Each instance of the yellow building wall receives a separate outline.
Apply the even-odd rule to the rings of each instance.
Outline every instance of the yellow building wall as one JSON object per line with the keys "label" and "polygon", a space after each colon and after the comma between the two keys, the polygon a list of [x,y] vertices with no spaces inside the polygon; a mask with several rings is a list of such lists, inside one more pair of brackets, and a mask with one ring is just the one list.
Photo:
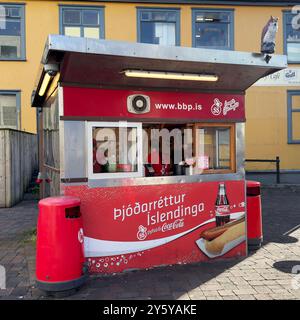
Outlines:
{"label": "yellow building wall", "polygon": [[[246,128],[245,132],[246,138],[246,158],[255,159],[274,159],[280,155],[281,165],[281,169],[300,169],[300,145],[287,144],[288,139],[287,134],[287,102],[286,87],[275,87],[271,88],[265,87],[253,87],[247,91],[246,98]],[[259,163],[247,163],[246,169],[251,170],[274,170],[276,163],[257,164]]]}
{"label": "yellow building wall", "polygon": [[[145,7],[180,8],[181,12],[180,30],[181,46],[192,46],[192,8],[227,8],[234,9],[234,19],[235,35],[234,44],[235,50],[256,52],[260,52],[260,38],[262,29],[271,15],[279,17],[279,31],[277,36],[276,53],[283,54],[283,41],[282,10],[289,8],[279,7],[229,6],[167,5],[127,3],[105,3],[80,1],[19,1],[15,0],[11,1],[7,0],[3,3],[25,3],[26,41],[26,62],[20,61],[0,61],[0,90],[14,90],[21,89],[21,129],[30,132],[36,132],[36,122],[35,109],[30,107],[31,95],[38,71],[42,53],[47,35],[59,33],[59,4],[72,5],[81,5],[104,6],[105,38],[110,40],[137,41],[137,30],[136,7],[141,6]],[[287,103],[286,93],[287,87],[253,87],[247,91],[246,100],[246,112],[247,116],[246,131],[246,158],[274,158],[278,154],[282,159],[282,169],[300,169],[300,145],[287,145]],[[272,169],[272,165],[263,165],[249,165],[249,168]],[[300,87],[292,87],[289,89],[300,90]]]}

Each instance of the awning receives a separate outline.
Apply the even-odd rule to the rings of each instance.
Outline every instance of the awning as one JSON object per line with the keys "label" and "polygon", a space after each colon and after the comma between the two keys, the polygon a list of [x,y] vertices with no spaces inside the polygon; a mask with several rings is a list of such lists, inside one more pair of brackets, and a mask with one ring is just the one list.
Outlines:
{"label": "awning", "polygon": [[[198,92],[226,92],[239,93],[243,92],[259,79],[265,76],[278,71],[287,67],[287,58],[283,55],[273,55],[268,64],[265,60],[264,55],[257,53],[242,52],[226,50],[217,50],[197,48],[166,46],[116,41],[101,40],[55,35],[49,35],[47,40],[42,59],[42,65],[53,64],[58,66],[59,74],[59,82],[72,85],[96,87],[144,89],[189,91]],[[133,70],[154,71],[216,75],[219,80],[215,82],[136,78],[125,77],[124,70]],[[44,97],[38,95],[45,73],[44,68],[41,68],[36,87],[33,93],[32,107],[42,107]]]}

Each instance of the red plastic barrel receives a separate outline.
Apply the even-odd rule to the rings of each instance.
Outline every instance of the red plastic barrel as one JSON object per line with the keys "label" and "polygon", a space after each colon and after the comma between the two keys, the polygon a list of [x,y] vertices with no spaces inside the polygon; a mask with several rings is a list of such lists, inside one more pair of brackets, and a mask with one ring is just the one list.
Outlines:
{"label": "red plastic barrel", "polygon": [[249,250],[254,250],[260,248],[263,240],[262,223],[262,218],[261,195],[261,187],[260,182],[252,181],[246,181],[247,197],[247,224],[248,246]]}
{"label": "red plastic barrel", "polygon": [[61,291],[73,289],[82,285],[86,278],[84,267],[83,236],[83,232],[82,219],[80,209],[80,199],[68,196],[63,196],[59,197],[52,197],[43,199],[39,203],[39,211],[37,231],[36,275],[38,288],[45,291]]}

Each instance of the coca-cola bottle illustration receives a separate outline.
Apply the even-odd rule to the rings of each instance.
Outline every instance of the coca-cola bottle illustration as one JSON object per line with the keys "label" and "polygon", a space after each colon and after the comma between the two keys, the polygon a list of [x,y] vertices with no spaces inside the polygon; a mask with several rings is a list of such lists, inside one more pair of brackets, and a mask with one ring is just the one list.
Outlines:
{"label": "coca-cola bottle illustration", "polygon": [[225,224],[230,221],[230,207],[228,199],[226,194],[226,190],[224,182],[219,183],[219,188],[217,197],[215,205],[215,214],[216,224],[217,226],[221,226]]}

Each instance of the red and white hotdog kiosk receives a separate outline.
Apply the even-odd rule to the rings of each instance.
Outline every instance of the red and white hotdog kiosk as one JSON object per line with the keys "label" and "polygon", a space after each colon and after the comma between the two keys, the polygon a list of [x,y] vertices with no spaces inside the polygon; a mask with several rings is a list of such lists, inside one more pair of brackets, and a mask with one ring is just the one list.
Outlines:
{"label": "red and white hotdog kiosk", "polygon": [[268,64],[263,55],[243,52],[174,47],[90,39],[51,35],[47,41],[42,60],[42,67],[32,103],[38,110],[40,173],[42,197],[57,195],[68,195],[78,197],[81,201],[84,238],[84,252],[90,273],[114,273],[126,270],[245,256],[247,252],[246,233],[247,214],[246,209],[244,157],[245,90],[259,79],[286,67],[286,56],[274,55]]}

